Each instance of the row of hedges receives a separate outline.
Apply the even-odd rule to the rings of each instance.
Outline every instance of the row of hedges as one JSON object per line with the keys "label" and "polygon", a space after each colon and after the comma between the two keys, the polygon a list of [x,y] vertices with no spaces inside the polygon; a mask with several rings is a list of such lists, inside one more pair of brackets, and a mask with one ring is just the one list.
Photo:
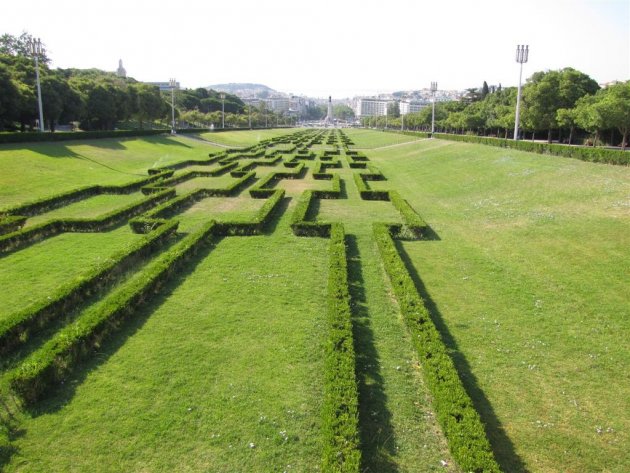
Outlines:
{"label": "row of hedges", "polygon": [[157,173],[148,177],[125,184],[116,186],[114,185],[92,185],[79,188],[66,192],[57,194],[0,211],[0,216],[16,215],[23,216],[31,216],[40,214],[72,203],[86,198],[103,194],[127,194],[135,192],[152,183],[171,176],[173,171]]}
{"label": "row of hedges", "polygon": [[219,176],[226,173],[237,166],[237,161],[219,166],[211,170],[206,171],[192,170],[183,172],[180,174],[149,185],[142,188],[142,192],[146,195],[148,195],[166,188],[172,187],[180,183],[199,177],[208,177]]}
{"label": "row of hedges", "polygon": [[[630,165],[630,152],[594,147],[586,147],[536,142],[521,140],[518,141],[506,139],[467,135],[458,135],[442,133],[435,133],[433,137],[446,140],[479,144],[514,149],[541,154],[577,159],[589,162],[604,163],[618,165]],[[430,137],[430,134],[418,132],[403,132],[404,134],[422,137]]]}
{"label": "row of hedges", "polygon": [[8,373],[7,377],[12,392],[25,403],[29,405],[38,401],[55,385],[61,382],[80,360],[90,357],[96,349],[117,330],[124,320],[131,317],[155,295],[169,278],[176,274],[186,261],[190,259],[215,232],[215,222],[211,221],[199,231],[188,236],[149,265],[142,278],[134,278],[107,297],[103,303],[85,313],[78,319],[58,332],[40,348],[29,356],[19,367]]}
{"label": "row of hedges", "polygon": [[324,161],[318,160],[313,170],[313,179],[332,179],[332,174],[328,173],[327,174],[327,170],[331,168],[341,168],[342,166],[340,160],[330,161]]}
{"label": "row of hedges", "polygon": [[38,225],[5,235],[0,237],[0,253],[10,252],[64,232],[100,232],[112,228],[128,218],[138,215],[175,196],[175,189],[167,189],[138,202],[133,203],[123,208],[114,210],[97,218],[74,218],[58,219],[42,223]]}
{"label": "row of hedges", "polygon": [[116,255],[104,261],[81,277],[79,281],[64,285],[55,290],[46,300],[39,302],[0,320],[0,354],[4,355],[27,341],[33,335],[59,316],[73,310],[91,294],[110,286],[114,281],[148,255],[152,254],[162,247],[167,239],[177,228],[178,222],[174,221],[163,224],[153,232],[133,244]]}
{"label": "row of hedges", "polygon": [[256,186],[249,191],[251,196],[254,198],[267,198],[274,192],[273,187],[278,180],[285,179],[298,179],[302,177],[305,170],[305,164],[301,162],[296,166],[283,171],[278,171],[270,173],[259,181]]}
{"label": "row of hedges", "polygon": [[331,224],[309,221],[308,219],[311,212],[313,203],[316,196],[312,190],[306,190],[301,195],[291,217],[290,225],[293,231],[296,236],[315,236],[326,237],[330,236]]}
{"label": "row of hedges", "polygon": [[354,473],[360,472],[361,452],[359,448],[358,393],[355,371],[355,357],[352,326],[344,228],[340,223],[334,223],[330,232],[328,286],[328,334],[325,351],[324,390],[322,414],[323,447],[322,468],[323,472]]}
{"label": "row of hedges", "polygon": [[285,189],[276,189],[270,196],[259,210],[251,221],[243,222],[238,222],[230,221],[217,223],[216,233],[222,235],[228,235],[232,236],[237,235],[241,236],[252,235],[259,235],[263,233],[265,227],[271,219],[275,211],[279,206],[285,194]]}
{"label": "row of hedges", "polygon": [[374,224],[374,233],[386,271],[390,279],[404,319],[410,332],[422,366],[427,384],[433,397],[433,405],[439,422],[443,430],[453,457],[464,472],[500,472],[499,467],[494,457],[481,420],[459,377],[458,373],[445,345],[397,250],[386,224]]}
{"label": "row of hedges", "polygon": [[386,201],[390,200],[389,191],[372,190],[367,186],[365,178],[366,174],[354,173],[353,178],[362,199],[367,200],[379,200]]}
{"label": "row of hedges", "polygon": [[[167,201],[146,214],[145,217],[151,219],[163,217],[171,215],[183,209],[191,206],[196,202],[205,198],[218,196],[227,197],[237,194],[240,190],[248,185],[255,177],[255,173],[252,170],[223,188],[205,188],[197,189]],[[175,190],[171,189],[174,196]]]}

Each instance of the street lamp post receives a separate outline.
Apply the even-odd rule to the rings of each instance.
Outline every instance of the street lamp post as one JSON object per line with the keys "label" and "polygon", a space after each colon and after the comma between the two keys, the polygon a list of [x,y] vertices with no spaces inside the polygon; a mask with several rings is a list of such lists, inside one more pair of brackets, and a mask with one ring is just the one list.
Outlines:
{"label": "street lamp post", "polygon": [[438,82],[431,82],[431,86],[430,89],[432,93],[432,117],[431,134],[431,138],[433,138],[433,135],[435,131],[435,100],[436,102],[435,95],[438,88],[437,83]]}
{"label": "street lamp post", "polygon": [[528,45],[517,45],[516,54],[516,62],[520,63],[520,68],[519,81],[517,93],[517,100],[515,116],[514,139],[515,141],[518,140],[519,126],[520,112],[521,90],[523,63],[527,63],[528,59],[529,48]]}
{"label": "street lamp post", "polygon": [[35,61],[36,79],[36,84],[38,97],[39,117],[39,127],[41,132],[44,132],[43,107],[42,102],[40,80],[39,67],[39,63],[38,58],[43,52],[41,44],[41,40],[39,38],[35,39],[33,37],[30,41],[30,47]]}
{"label": "street lamp post", "polygon": [[171,130],[171,134],[176,134],[175,121],[174,100],[174,92],[176,85],[176,79],[172,77],[169,81],[169,83],[171,90],[171,103],[172,113]]}
{"label": "street lamp post", "polygon": [[221,93],[220,95],[222,102],[222,129],[226,128],[225,127],[225,106],[224,108],[225,102],[225,93]]}
{"label": "street lamp post", "polygon": [[388,125],[388,104],[386,101],[385,108],[385,130],[387,129]]}

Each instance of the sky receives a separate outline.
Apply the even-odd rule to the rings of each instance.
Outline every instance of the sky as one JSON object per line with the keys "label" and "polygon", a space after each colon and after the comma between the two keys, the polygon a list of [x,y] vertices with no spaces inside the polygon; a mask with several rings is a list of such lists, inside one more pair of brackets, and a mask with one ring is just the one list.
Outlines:
{"label": "sky", "polygon": [[589,75],[599,83],[630,79],[630,0],[316,0],[189,0],[185,1],[141,0],[30,0],[3,2],[0,18],[0,33],[18,35],[25,31],[43,40],[54,67],[96,68],[115,71],[121,58],[129,76],[141,81],[165,81],[174,76],[183,87],[193,88],[228,82],[259,82],[279,91],[310,96],[339,98],[427,88],[436,80],[440,90],[460,90],[484,84],[516,86],[519,79],[519,65],[514,58],[517,44],[529,44],[529,62],[523,65],[523,81],[534,72],[572,67]]}

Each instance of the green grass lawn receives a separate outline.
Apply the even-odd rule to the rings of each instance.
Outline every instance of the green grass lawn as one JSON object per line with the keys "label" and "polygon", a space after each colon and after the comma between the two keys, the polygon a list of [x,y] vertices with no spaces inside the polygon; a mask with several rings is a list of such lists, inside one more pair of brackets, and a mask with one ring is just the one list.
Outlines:
{"label": "green grass lawn", "polygon": [[397,133],[393,133],[363,129],[343,129],[344,133],[355,143],[349,147],[353,148],[370,149],[410,142],[419,140],[419,137],[405,135]]}
{"label": "green grass lawn", "polygon": [[[486,428],[497,458],[506,472],[545,471],[630,471],[630,410],[627,338],[630,331],[630,169],[488,147],[365,130],[343,130],[388,180],[368,182],[371,189],[398,190],[433,229],[429,239],[396,243],[444,339]],[[313,160],[304,178],[277,182],[287,193],[276,219],[262,236],[226,237],[199,253],[114,336],[96,349],[48,398],[18,416],[21,421],[12,438],[13,454],[0,460],[6,471],[288,471],[320,471],[322,449],[321,421],[327,317],[328,239],[293,236],[288,225],[297,199],[305,189],[330,189],[331,182],[312,180]],[[435,418],[422,370],[383,267],[372,231],[373,221],[400,223],[403,219],[390,202],[361,200],[346,158],[341,157],[342,168],[328,169],[342,178],[342,198],[317,200],[309,218],[345,224],[359,403],[362,472],[395,473],[441,471],[458,472]],[[204,159],[213,147],[188,137],[148,138],[0,147],[0,209],[87,184],[130,182],[151,167],[187,159]],[[82,272],[139,238],[127,226],[102,234],[63,234],[0,257],[0,317],[42,299],[59,285],[81,277]],[[266,201],[250,198],[246,188],[237,197],[207,198],[171,217],[180,220],[179,236],[169,242],[171,248],[210,219],[247,221]],[[98,215],[140,195],[92,197],[37,217]],[[247,146],[294,130],[257,130],[207,134],[228,144]],[[162,260],[159,254],[150,262],[133,270],[95,304],[104,304]],[[178,186],[179,194],[197,187],[225,185],[234,179],[228,175],[193,179]],[[285,166],[256,167],[257,180]]]}
{"label": "green grass lawn", "polygon": [[98,184],[111,184],[117,185],[147,177],[147,169],[186,160],[207,158],[209,152],[220,149],[202,141],[182,137],[160,136],[123,139],[105,139],[54,143],[10,144],[0,145],[0,209],[70,191],[79,187]]}
{"label": "green grass lawn", "polygon": [[17,451],[6,469],[10,471],[310,471],[320,462],[321,444],[319,430],[323,372],[323,347],[326,331],[325,301],[327,273],[327,240],[298,238],[289,233],[288,214],[272,236],[225,238],[210,252],[199,256],[123,333],[116,344],[106,346],[94,362],[84,368],[24,422],[24,434],[15,443]]}
{"label": "green grass lawn", "polygon": [[630,298],[627,284],[630,273],[630,173],[629,168],[606,166],[474,145],[445,143],[438,140],[373,152],[370,156],[396,189],[416,208],[439,236],[439,241],[401,243],[404,249],[451,346],[458,350],[457,363],[486,423],[497,454],[506,471],[627,471],[630,467],[627,451],[630,444],[630,410],[627,338],[630,327]]}
{"label": "green grass lawn", "polygon": [[218,132],[212,132],[200,133],[199,136],[205,140],[226,146],[243,147],[254,145],[263,140],[269,139],[290,134],[300,130],[295,128],[287,128],[285,129],[263,129],[245,130]]}
{"label": "green grass lawn", "polygon": [[140,236],[132,233],[127,225],[108,232],[100,233],[65,233],[45,240],[18,251],[0,257],[0,317],[6,316],[12,313],[25,308],[31,304],[44,300],[61,285],[80,278],[85,273],[134,242]]}
{"label": "green grass lawn", "polygon": [[91,197],[78,201],[66,206],[44,213],[30,217],[26,220],[25,228],[55,219],[70,218],[95,218],[107,213],[138,202],[148,198],[140,192],[136,192],[129,194],[104,194]]}

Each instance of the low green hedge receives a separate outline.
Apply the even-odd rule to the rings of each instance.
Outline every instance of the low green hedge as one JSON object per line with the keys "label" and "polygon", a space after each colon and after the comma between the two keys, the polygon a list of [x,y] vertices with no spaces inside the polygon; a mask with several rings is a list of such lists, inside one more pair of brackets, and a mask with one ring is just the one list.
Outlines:
{"label": "low green hedge", "polygon": [[26,221],[28,219],[24,216],[20,216],[12,215],[11,216],[1,217],[0,220],[0,235],[2,235],[15,232],[20,230]]}
{"label": "low green hedge", "polygon": [[331,224],[327,223],[313,222],[307,220],[312,209],[313,200],[316,196],[312,190],[306,190],[301,195],[291,217],[290,225],[293,231],[296,236],[312,236],[329,237],[331,229]]}
{"label": "low green hedge", "polygon": [[410,332],[422,366],[426,381],[433,398],[433,404],[437,418],[443,430],[453,457],[464,472],[500,472],[480,418],[460,379],[456,368],[441,337],[400,256],[386,224],[374,224],[374,233],[386,271],[390,279],[405,322]]}
{"label": "low green hedge", "polygon": [[359,447],[358,392],[355,371],[355,357],[352,326],[344,228],[340,223],[334,223],[330,232],[328,285],[328,324],[329,330],[325,350],[324,391],[322,414],[323,448],[322,471],[340,473],[356,473],[360,472],[361,452]]}
{"label": "low green hedge", "polygon": [[428,227],[424,220],[416,212],[405,199],[403,199],[397,191],[395,190],[389,192],[389,199],[402,216],[406,226],[413,232],[416,237],[422,237],[427,231]]}
{"label": "low green hedge", "polygon": [[177,228],[179,222],[173,221],[162,225],[154,231],[124,250],[102,262],[87,273],[82,275],[78,281],[63,285],[55,290],[45,301],[41,301],[22,310],[0,319],[0,354],[4,355],[12,350],[28,341],[31,336],[47,325],[50,321],[71,310],[81,303],[84,299],[94,292],[109,286],[112,282],[146,256],[153,253],[164,244],[167,239]]}
{"label": "low green hedge", "polygon": [[142,179],[118,186],[108,186],[96,185],[81,187],[70,191],[57,194],[13,207],[0,211],[0,217],[9,215],[30,216],[37,215],[72,203],[90,197],[103,194],[126,194],[138,191],[144,187],[171,175],[173,172],[162,172]]}
{"label": "low green hedge", "polygon": [[269,222],[285,195],[285,189],[278,189],[273,191],[265,203],[258,211],[252,220],[247,222],[235,222],[231,221],[223,222],[217,222],[216,233],[220,235],[238,235],[242,236],[247,235],[259,235],[263,233],[265,227]]}
{"label": "low green hedge", "polygon": [[474,143],[507,148],[547,155],[572,158],[590,162],[611,164],[618,165],[630,165],[630,151],[624,152],[624,151],[593,147],[586,147],[544,143],[521,140],[517,141],[498,138],[485,137],[465,135],[456,135],[440,133],[435,133],[435,137],[441,139],[461,142]]}
{"label": "low green hedge", "polygon": [[15,232],[0,237],[0,253],[11,252],[63,232],[100,232],[111,228],[119,224],[126,219],[142,213],[171,198],[175,195],[175,189],[167,189],[150,196],[140,202],[136,202],[120,209],[116,209],[97,218],[88,219],[76,218],[57,219]]}
{"label": "low green hedge", "polygon": [[357,173],[353,173],[353,178],[362,199],[367,200],[379,200],[386,201],[390,200],[389,191],[372,190],[368,188],[364,178],[364,174]]}
{"label": "low green hedge", "polygon": [[62,382],[68,373],[72,371],[78,362],[93,355],[95,349],[117,331],[124,320],[130,318],[156,294],[166,281],[177,274],[183,263],[192,257],[214,232],[215,222],[211,221],[197,232],[189,235],[155,261],[146,269],[142,278],[135,278],[108,296],[103,304],[86,312],[78,319],[59,331],[41,347],[26,358],[18,367],[6,375],[12,392],[27,405],[35,403],[50,391],[51,387]]}

